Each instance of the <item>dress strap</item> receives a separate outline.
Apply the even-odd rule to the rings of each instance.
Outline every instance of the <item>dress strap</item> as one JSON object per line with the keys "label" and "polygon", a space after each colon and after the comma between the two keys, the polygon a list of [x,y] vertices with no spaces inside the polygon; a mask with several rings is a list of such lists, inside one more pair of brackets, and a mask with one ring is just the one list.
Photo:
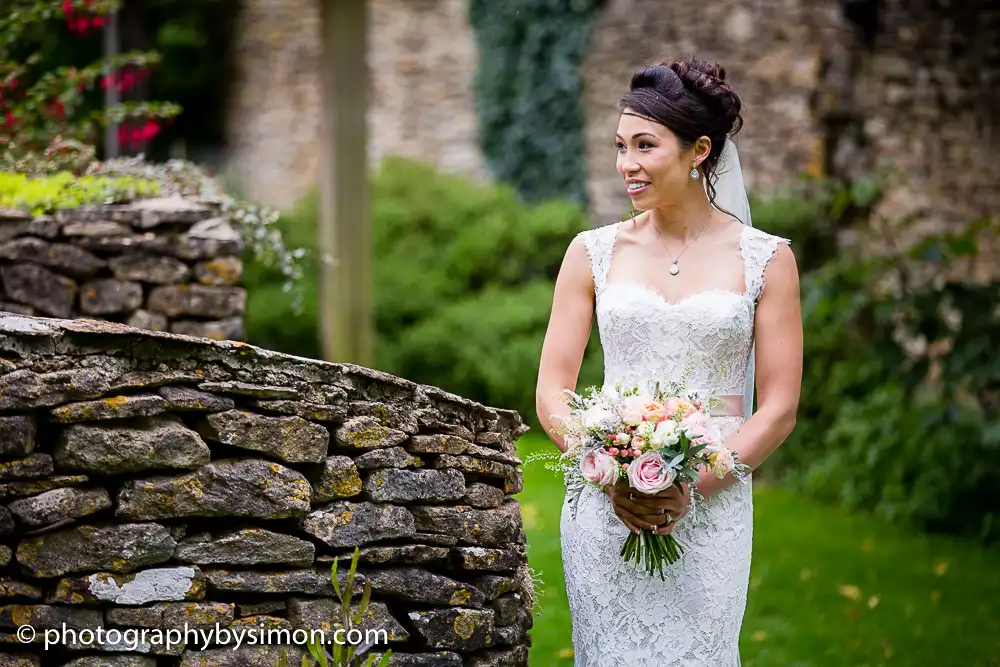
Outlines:
{"label": "dress strap", "polygon": [[775,254],[779,245],[783,243],[787,245],[792,244],[789,239],[770,234],[756,228],[746,227],[742,234],[742,250],[745,266],[745,280],[746,292],[756,304],[763,292],[765,281],[765,272],[767,265]]}
{"label": "dress strap", "polygon": [[616,223],[584,231],[578,235],[582,237],[589,256],[595,288],[595,293],[600,294],[603,290],[610,265],[617,234],[619,223]]}

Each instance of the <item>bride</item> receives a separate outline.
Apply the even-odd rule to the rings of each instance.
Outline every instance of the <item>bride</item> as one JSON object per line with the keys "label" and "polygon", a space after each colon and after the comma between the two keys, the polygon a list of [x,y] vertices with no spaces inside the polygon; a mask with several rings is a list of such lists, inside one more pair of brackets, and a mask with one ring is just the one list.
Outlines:
{"label": "bride", "polygon": [[[562,451],[566,446],[558,431],[559,419],[568,413],[562,390],[575,388],[595,309],[604,353],[605,387],[677,380],[689,368],[685,387],[720,394],[727,408],[711,412],[714,424],[741,460],[756,470],[794,428],[802,371],[802,339],[798,271],[788,240],[753,228],[735,146],[729,138],[741,128],[741,100],[725,80],[725,69],[699,60],[687,59],[637,69],[619,105],[621,113],[616,136],[618,170],[637,213],[624,221],[580,233],[569,245],[556,283],[550,320],[541,355],[536,401],[540,423]],[[577,667],[735,667],[740,664],[738,644],[750,573],[753,517],[751,487],[728,476],[720,481],[706,471],[695,486],[704,499],[691,510],[691,488],[667,490],[651,497],[622,485],[605,492],[587,486],[572,509],[566,501],[562,509],[561,540]],[[666,583],[623,561],[618,552],[629,532],[644,528],[672,534],[686,550],[678,562],[665,568]],[[759,406],[753,412],[754,375]]]}

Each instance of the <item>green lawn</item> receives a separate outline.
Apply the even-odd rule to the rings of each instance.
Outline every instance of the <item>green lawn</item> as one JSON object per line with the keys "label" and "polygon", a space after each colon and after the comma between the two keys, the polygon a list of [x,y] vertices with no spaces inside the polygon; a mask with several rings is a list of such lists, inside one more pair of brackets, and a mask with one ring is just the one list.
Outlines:
{"label": "green lawn", "polygon": [[[741,640],[744,667],[828,667],[930,666],[1000,667],[1000,553],[963,541],[902,530],[870,517],[854,515],[790,494],[781,488],[755,486],[755,533],[750,595]],[[562,574],[559,539],[559,517],[563,495],[562,481],[539,461],[526,466],[524,492],[519,495],[528,542],[529,565],[539,573],[542,589],[535,619],[530,665],[541,667],[572,665],[570,623]],[[524,437],[518,445],[522,456],[554,445],[536,436]]]}

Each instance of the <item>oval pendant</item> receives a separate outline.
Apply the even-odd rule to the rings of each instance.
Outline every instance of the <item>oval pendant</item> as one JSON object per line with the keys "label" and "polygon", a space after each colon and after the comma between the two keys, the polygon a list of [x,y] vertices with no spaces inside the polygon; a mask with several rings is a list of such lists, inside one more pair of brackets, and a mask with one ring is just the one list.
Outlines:
{"label": "oval pendant", "polygon": [[673,264],[669,269],[669,273],[672,275],[677,275],[679,272],[679,267],[675,264]]}

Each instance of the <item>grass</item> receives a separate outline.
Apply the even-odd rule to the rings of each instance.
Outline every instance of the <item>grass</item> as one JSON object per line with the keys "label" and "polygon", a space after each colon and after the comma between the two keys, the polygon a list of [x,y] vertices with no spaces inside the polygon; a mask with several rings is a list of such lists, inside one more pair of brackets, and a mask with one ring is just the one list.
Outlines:
{"label": "grass", "polygon": [[[741,637],[743,667],[1000,667],[1000,553],[967,541],[923,534],[892,526],[872,517],[853,514],[793,495],[783,489],[754,485],[755,514],[753,563],[748,604]],[[543,581],[532,634],[531,665],[555,667],[572,665],[571,628],[561,565],[558,521],[564,492],[560,479],[537,461],[525,467],[525,489],[519,496],[528,544],[529,563]],[[527,436],[518,443],[521,456],[553,445],[538,436]]]}

